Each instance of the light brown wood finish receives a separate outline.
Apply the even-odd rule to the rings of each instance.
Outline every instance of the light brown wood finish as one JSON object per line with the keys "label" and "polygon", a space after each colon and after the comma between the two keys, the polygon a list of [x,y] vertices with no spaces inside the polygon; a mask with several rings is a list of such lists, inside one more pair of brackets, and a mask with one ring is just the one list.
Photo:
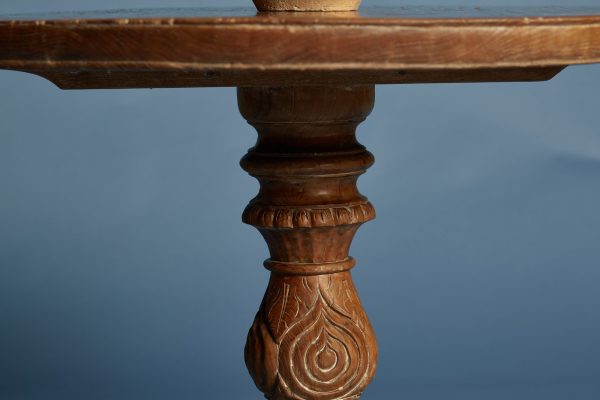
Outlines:
{"label": "light brown wood finish", "polygon": [[588,16],[594,9],[543,8],[537,9],[492,9],[488,12],[474,9],[394,9],[381,8],[353,13],[261,13],[256,15],[246,10],[223,11],[221,15],[214,10],[143,11],[119,14],[98,14],[10,17],[0,21],[0,68],[26,71],[46,77],[64,89],[206,86],[235,86],[319,84],[325,82],[343,84],[546,80],[568,65],[600,62],[600,9]]}
{"label": "light brown wood finish", "polygon": [[267,292],[249,334],[245,352],[247,366],[259,389],[273,400],[296,399],[316,400],[357,399],[374,376],[377,356],[377,345],[373,331],[356,293],[350,272],[355,263],[348,253],[352,239],[359,226],[375,217],[374,207],[357,191],[356,180],[373,162],[373,156],[356,141],[355,130],[371,111],[374,103],[374,86],[338,87],[334,86],[312,87],[238,88],[238,100],[241,113],[257,131],[259,136],[257,143],[242,160],[242,167],[260,181],[260,192],[244,211],[243,221],[258,228],[268,244],[271,256],[264,264],[272,273]]}

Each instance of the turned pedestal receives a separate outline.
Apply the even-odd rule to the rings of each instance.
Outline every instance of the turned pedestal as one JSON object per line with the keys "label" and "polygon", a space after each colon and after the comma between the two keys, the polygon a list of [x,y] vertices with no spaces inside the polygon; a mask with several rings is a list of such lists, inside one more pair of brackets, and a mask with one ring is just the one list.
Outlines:
{"label": "turned pedestal", "polygon": [[243,221],[256,227],[267,241],[271,256],[264,264],[271,273],[271,278],[264,298],[248,336],[245,352],[246,364],[257,386],[270,399],[308,399],[321,400],[358,398],[373,377],[376,368],[377,346],[374,334],[354,287],[350,270],[355,266],[355,260],[349,256],[349,249],[355,233],[361,224],[375,218],[374,208],[356,187],[357,178],[373,163],[373,156],[356,140],[355,129],[371,112],[374,102],[374,86],[360,86],[274,87],[237,89],[240,112],[258,132],[258,142],[241,161],[242,167],[261,182],[259,194],[250,202],[243,215]]}

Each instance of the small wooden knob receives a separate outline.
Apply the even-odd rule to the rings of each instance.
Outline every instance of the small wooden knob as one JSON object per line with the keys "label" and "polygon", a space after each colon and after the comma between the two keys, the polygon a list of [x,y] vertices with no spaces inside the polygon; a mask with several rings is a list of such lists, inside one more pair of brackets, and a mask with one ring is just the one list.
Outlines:
{"label": "small wooden knob", "polygon": [[253,0],[254,3],[259,11],[353,11],[358,10],[360,4],[362,0]]}

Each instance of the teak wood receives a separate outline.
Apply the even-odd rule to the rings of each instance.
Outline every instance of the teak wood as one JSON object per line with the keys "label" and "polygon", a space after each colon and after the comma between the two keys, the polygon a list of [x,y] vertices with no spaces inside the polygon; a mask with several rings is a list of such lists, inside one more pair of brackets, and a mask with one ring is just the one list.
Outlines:
{"label": "teak wood", "polygon": [[[359,226],[375,217],[375,209],[357,190],[356,181],[375,159],[355,138],[356,127],[368,116],[374,104],[374,83],[486,82],[491,81],[536,81],[550,79],[568,65],[600,62],[600,9],[554,7],[532,8],[376,8],[353,12],[256,13],[250,10],[202,9],[152,10],[0,17],[0,68],[24,71],[45,77],[64,89],[170,87],[237,86],[240,112],[258,132],[257,143],[242,160],[241,166],[260,182],[260,191],[244,211],[243,221],[258,228],[269,246],[270,257],[263,265],[272,272],[269,285],[246,341],[245,362],[258,388],[271,400],[356,400],[374,377],[378,351],[375,336],[355,290],[350,271],[356,262],[349,255],[350,244]],[[254,0],[259,8],[273,10],[296,9],[325,10],[357,7],[359,0]]]}

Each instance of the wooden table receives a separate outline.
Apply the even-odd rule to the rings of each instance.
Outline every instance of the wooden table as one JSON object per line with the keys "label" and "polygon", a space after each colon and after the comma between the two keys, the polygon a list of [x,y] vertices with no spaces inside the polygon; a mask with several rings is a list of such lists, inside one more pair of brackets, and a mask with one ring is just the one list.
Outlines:
{"label": "wooden table", "polygon": [[375,84],[406,83],[534,81],[549,80],[569,65],[600,62],[600,8],[396,8],[367,8],[358,12],[285,12],[257,13],[249,9],[170,9],[0,17],[0,68],[29,72],[47,78],[63,89],[237,86],[240,112],[258,132],[258,142],[241,161],[242,167],[260,181],[260,191],[244,211],[243,221],[257,227],[267,242],[271,255],[264,266],[272,272],[267,291],[248,337],[245,354],[246,364],[259,389],[270,399],[357,399],[374,376],[378,352],[375,336],[355,290],[350,272],[356,262],[347,254],[353,236],[361,224],[375,218],[375,207],[357,190],[356,181],[374,161],[373,155],[357,142],[354,130],[372,111]]}

